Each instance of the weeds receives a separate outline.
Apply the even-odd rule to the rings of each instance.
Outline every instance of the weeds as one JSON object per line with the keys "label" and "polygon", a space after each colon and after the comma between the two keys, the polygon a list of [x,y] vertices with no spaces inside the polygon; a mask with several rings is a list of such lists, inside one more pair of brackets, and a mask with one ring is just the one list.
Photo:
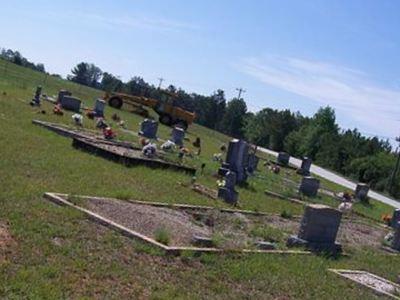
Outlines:
{"label": "weeds", "polygon": [[292,211],[284,210],[283,210],[280,215],[282,218],[288,219],[292,219],[293,217],[292,213],[290,212]]}
{"label": "weeds", "polygon": [[170,235],[169,231],[165,228],[164,227],[160,227],[155,230],[154,236],[156,241],[165,245],[169,245],[170,241]]}

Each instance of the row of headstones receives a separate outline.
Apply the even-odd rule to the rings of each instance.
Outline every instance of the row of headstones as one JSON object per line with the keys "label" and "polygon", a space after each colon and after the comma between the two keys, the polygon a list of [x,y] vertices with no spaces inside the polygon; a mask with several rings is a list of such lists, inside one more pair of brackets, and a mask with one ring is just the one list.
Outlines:
{"label": "row of headstones", "polygon": [[[306,176],[310,175],[310,170],[312,163],[312,159],[307,157],[304,157],[302,160],[301,166],[297,171],[297,173],[301,175]],[[289,164],[290,156],[288,153],[284,152],[279,152],[277,158],[277,162],[279,165],[286,166]]]}
{"label": "row of headstones", "polygon": [[[316,178],[310,176],[310,170],[312,163],[311,158],[305,157],[302,160],[301,167],[296,172],[304,176],[299,187],[299,192],[307,196],[314,197],[318,194],[318,192],[320,185],[320,181]],[[362,201],[366,201],[368,196],[369,188],[367,184],[362,183],[358,183],[355,190],[355,199]],[[277,159],[277,163],[281,165],[286,166],[289,164],[290,156],[287,152],[279,152]]]}
{"label": "row of headstones", "polygon": [[[303,177],[301,182],[299,186],[299,193],[303,194],[310,197],[314,197],[317,196],[319,188],[320,188],[320,180],[311,176],[306,176],[304,177]],[[362,183],[358,183],[354,192],[355,198],[356,199],[362,201],[366,201],[368,198],[369,186],[366,184]]]}
{"label": "row of headstones", "polygon": [[[82,102],[79,98],[72,96],[72,93],[66,90],[60,90],[58,94],[57,100],[57,104],[60,104],[63,109],[69,110],[78,113],[80,112]],[[106,104],[106,102],[105,101],[101,99],[97,99],[93,110],[97,118],[98,117],[104,117],[104,112]],[[38,87],[35,94],[35,102],[36,100],[39,104],[40,102],[39,98],[40,100],[41,87]]]}
{"label": "row of headstones", "polygon": [[[140,127],[139,135],[145,137],[149,139],[157,139],[158,123],[157,121],[149,119],[144,119],[141,123],[141,129]],[[179,127],[173,127],[170,140],[171,141],[177,145],[182,146],[185,135],[185,130]]]}
{"label": "row of headstones", "polygon": [[249,174],[253,174],[257,168],[259,160],[254,151],[249,152],[250,146],[245,140],[234,139],[229,142],[225,163],[223,162],[217,173],[224,178],[225,184],[218,189],[218,197],[231,204],[236,204],[238,200],[238,193],[235,189],[235,185],[245,182],[247,179]]}
{"label": "row of headstones", "polygon": [[[341,252],[341,245],[336,242],[336,238],[340,225],[342,214],[339,210],[323,205],[314,204],[306,206],[304,214],[301,222],[299,231],[297,236],[292,236],[288,239],[287,244],[289,246],[297,246],[295,245],[305,246],[313,250],[320,251],[325,251],[334,254]],[[393,214],[392,223],[394,230],[393,241],[392,239],[391,247],[400,252],[400,209],[396,209]]]}
{"label": "row of headstones", "polygon": [[[60,90],[58,94],[58,97],[57,101],[61,106],[64,109],[72,111],[79,113],[81,108],[82,101],[79,98],[72,96],[72,93],[66,90]],[[106,102],[102,99],[96,99],[95,105],[93,109],[94,112],[96,117],[104,117],[104,113],[106,105]]]}

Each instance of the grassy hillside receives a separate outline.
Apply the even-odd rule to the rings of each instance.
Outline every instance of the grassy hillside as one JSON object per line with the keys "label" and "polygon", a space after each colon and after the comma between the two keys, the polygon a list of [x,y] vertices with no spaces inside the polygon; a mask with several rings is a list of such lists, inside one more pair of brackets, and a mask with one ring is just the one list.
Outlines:
{"label": "grassy hillside", "polygon": [[[10,234],[6,247],[0,247],[0,296],[6,298],[33,298],[37,299],[80,298],[200,298],[325,299],[344,299],[375,298],[373,294],[326,272],[329,267],[364,269],[393,280],[397,277],[400,258],[372,252],[368,249],[353,250],[351,256],[334,260],[317,256],[235,255],[167,257],[148,247],[90,222],[82,214],[44,202],[42,194],[48,191],[76,194],[108,196],[141,200],[221,206],[227,206],[221,201],[213,201],[181,185],[191,179],[188,175],[172,171],[150,169],[143,166],[128,168],[110,161],[73,149],[70,140],[31,124],[33,118],[72,125],[71,112],[61,117],[52,115],[52,105],[45,102],[40,110],[46,110],[46,115],[28,105],[36,86],[43,85],[43,92],[51,96],[63,87],[80,97],[89,108],[103,92],[65,81],[10,64],[5,72],[4,61],[0,61],[0,183],[0,228]],[[249,181],[249,186],[238,188],[241,208],[278,213],[289,211],[293,214],[302,214],[303,207],[264,195],[265,188],[278,192],[286,192],[281,177],[268,173],[260,165],[260,171]],[[202,154],[189,162],[197,166],[206,162],[205,173],[196,179],[202,184],[215,188],[216,180],[212,175],[219,165],[211,160],[212,154],[219,152],[220,144],[229,141],[229,137],[194,124],[187,135],[192,142],[198,135],[202,141]],[[118,111],[107,107],[107,117],[116,112],[125,120],[130,130],[137,131],[142,118],[126,111]],[[389,207],[373,202],[371,206],[355,208],[378,220],[382,212],[392,212]],[[159,136],[166,139],[170,132],[170,128],[160,125]],[[119,131],[119,137],[136,142],[138,137]],[[94,128],[94,122],[85,118],[84,127]],[[332,203],[327,197],[320,197],[315,201]],[[292,180],[300,179],[293,175]]]}

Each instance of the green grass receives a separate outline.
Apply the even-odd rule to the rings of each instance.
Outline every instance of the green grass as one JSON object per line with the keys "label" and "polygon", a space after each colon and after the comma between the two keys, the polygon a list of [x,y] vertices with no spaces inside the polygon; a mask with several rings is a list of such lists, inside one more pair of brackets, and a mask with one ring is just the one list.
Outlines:
{"label": "green grass", "polygon": [[[129,168],[72,148],[70,140],[30,123],[34,118],[72,125],[71,112],[61,117],[51,114],[52,106],[48,103],[43,103],[44,115],[28,105],[37,84],[43,85],[43,92],[51,96],[64,87],[76,94],[90,107],[103,92],[50,77],[45,82],[42,74],[10,64],[6,74],[3,70],[4,62],[0,60],[0,125],[2,129],[0,136],[0,222],[8,226],[14,242],[8,247],[0,264],[0,297],[11,299],[29,298],[38,299],[81,298],[183,298],[198,299],[202,298],[319,299],[346,299],[375,298],[372,293],[327,272],[327,267],[364,269],[392,280],[396,279],[400,258],[363,250],[355,252],[352,256],[335,260],[317,256],[217,255],[187,256],[175,258],[167,257],[157,250],[88,221],[84,215],[70,208],[60,207],[43,200],[43,192],[49,192],[116,197],[125,200],[130,199],[216,206],[227,206],[221,201],[211,200],[179,184],[188,182],[192,179],[185,174],[167,170],[151,169],[141,166]],[[276,213],[287,211],[294,215],[303,213],[301,206],[264,195],[264,189],[280,192],[285,191],[282,181],[283,175],[277,175],[261,170],[261,162],[258,177],[250,177],[248,186],[238,187],[241,208]],[[202,155],[189,162],[195,165],[206,163],[204,176],[198,175],[198,182],[216,189],[216,180],[213,176],[219,165],[211,160],[212,154],[219,152],[220,144],[229,141],[229,137],[194,124],[187,135],[192,143],[198,135],[202,140]],[[109,118],[116,111],[126,122],[129,130],[138,131],[141,117],[125,111],[117,111],[108,107],[105,115]],[[377,216],[382,212],[391,213],[387,206],[372,202],[371,206],[356,208],[371,216]],[[159,136],[164,139],[169,136],[170,128],[160,125]],[[138,138],[118,131],[116,124],[112,124],[122,138],[136,142]],[[85,118],[83,125],[94,130],[94,123]],[[260,230],[265,237],[279,234]],[[297,175],[289,174],[294,181]],[[330,201],[322,198],[316,201]]]}
{"label": "green grass", "polygon": [[170,234],[168,230],[162,227],[158,228],[157,228],[154,233],[154,237],[156,241],[165,245],[169,245],[170,241]]}

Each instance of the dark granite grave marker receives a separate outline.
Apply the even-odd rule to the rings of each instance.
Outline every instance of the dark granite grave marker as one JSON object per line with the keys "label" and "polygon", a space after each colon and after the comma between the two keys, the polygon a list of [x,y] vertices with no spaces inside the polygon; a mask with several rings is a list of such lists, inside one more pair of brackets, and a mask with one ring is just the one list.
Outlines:
{"label": "dark granite grave marker", "polygon": [[158,128],[158,122],[148,119],[144,119],[141,124],[141,130],[139,131],[139,135],[150,139],[156,139],[157,132]]}

